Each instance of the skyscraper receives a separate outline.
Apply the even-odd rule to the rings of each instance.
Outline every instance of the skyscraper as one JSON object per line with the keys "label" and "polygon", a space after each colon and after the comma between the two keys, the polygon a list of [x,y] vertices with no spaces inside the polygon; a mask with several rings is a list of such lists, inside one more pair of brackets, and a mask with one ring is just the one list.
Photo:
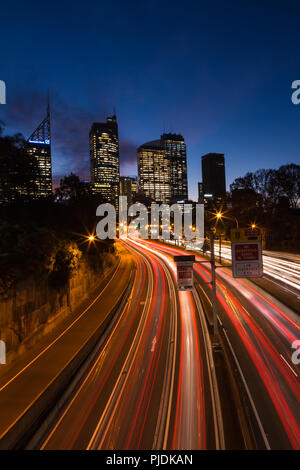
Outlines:
{"label": "skyscraper", "polygon": [[117,205],[119,192],[119,151],[118,128],[116,117],[114,114],[112,117],[108,117],[105,123],[93,123],[89,134],[90,152],[90,166],[92,186],[94,191],[102,195],[104,201],[113,203]]}
{"label": "skyscraper", "polygon": [[170,163],[170,174],[171,196],[171,203],[176,203],[177,201],[188,200],[187,168],[186,155],[186,147],[183,136],[179,134],[163,134],[161,137],[161,141],[162,147],[166,150]]}
{"label": "skyscraper", "polygon": [[204,199],[207,203],[210,200],[216,204],[220,204],[226,195],[225,170],[225,165],[224,154],[214,153],[208,153],[202,157],[202,170],[203,192]]}
{"label": "skyscraper", "polygon": [[127,196],[127,202],[128,206],[132,205],[134,203],[134,199],[138,191],[138,186],[137,177],[121,176],[120,179],[120,196]]}
{"label": "skyscraper", "polygon": [[34,197],[42,197],[49,196],[52,192],[52,174],[51,151],[51,143],[50,120],[50,107],[48,102],[47,111],[47,115],[30,137],[26,143],[26,149],[29,155],[31,155],[37,159],[39,171],[34,181],[36,189],[32,195]]}
{"label": "skyscraper", "polygon": [[138,184],[140,193],[158,203],[170,203],[171,197],[171,179],[170,162],[168,154],[166,150],[162,145],[161,140],[155,140],[146,143],[140,146],[137,151],[138,155]]}
{"label": "skyscraper", "polygon": [[186,147],[183,136],[177,134],[162,134],[160,140],[149,141],[138,148],[139,191],[146,196],[158,202],[169,203],[174,203],[188,199],[187,173],[186,154]]}

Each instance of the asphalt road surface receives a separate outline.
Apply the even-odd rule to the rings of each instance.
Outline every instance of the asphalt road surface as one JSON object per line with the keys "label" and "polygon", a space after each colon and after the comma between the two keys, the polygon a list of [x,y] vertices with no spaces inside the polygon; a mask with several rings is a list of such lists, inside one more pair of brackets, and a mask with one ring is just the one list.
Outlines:
{"label": "asphalt road surface", "polygon": [[135,279],[130,298],[102,351],[86,378],[41,446],[43,449],[224,449],[224,435],[218,390],[213,366],[210,340],[197,294],[190,292],[177,292],[175,285],[175,265],[171,258],[159,252],[138,239],[126,241],[127,247],[135,257],[137,268]]}

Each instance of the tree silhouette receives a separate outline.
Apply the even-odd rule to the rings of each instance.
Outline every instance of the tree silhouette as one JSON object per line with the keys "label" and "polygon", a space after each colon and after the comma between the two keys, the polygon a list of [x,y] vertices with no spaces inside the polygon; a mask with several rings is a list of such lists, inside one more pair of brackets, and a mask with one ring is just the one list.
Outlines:
{"label": "tree silhouette", "polygon": [[36,186],[35,181],[39,171],[38,163],[36,159],[28,154],[25,148],[26,142],[23,136],[19,133],[12,136],[3,136],[3,123],[0,121],[0,203],[10,203],[18,198],[29,199],[35,196],[36,190]]}

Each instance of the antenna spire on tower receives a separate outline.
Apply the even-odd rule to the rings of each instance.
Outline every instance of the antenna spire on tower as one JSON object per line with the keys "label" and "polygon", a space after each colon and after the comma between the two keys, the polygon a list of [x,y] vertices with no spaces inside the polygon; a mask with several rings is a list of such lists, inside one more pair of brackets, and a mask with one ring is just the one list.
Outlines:
{"label": "antenna spire on tower", "polygon": [[28,141],[31,142],[50,144],[51,139],[50,126],[50,104],[49,97],[48,95],[47,106],[47,114],[45,118],[36,129],[29,138]]}

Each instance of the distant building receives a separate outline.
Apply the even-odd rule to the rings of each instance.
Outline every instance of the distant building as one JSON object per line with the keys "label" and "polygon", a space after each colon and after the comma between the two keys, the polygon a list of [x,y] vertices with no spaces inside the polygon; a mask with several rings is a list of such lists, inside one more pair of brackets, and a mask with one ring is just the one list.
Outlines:
{"label": "distant building", "polygon": [[105,202],[110,202],[117,205],[119,192],[119,151],[118,128],[116,117],[114,114],[112,117],[108,117],[105,123],[93,123],[89,134],[90,152],[90,162],[91,180],[94,192],[101,194]]}
{"label": "distant building", "polygon": [[134,203],[138,190],[138,184],[137,177],[121,176],[120,179],[120,196],[127,196],[127,202],[128,206],[132,205]]}
{"label": "distant building", "polygon": [[34,193],[30,196],[35,197],[45,197],[52,194],[52,173],[51,150],[50,114],[50,108],[48,104],[46,117],[40,124],[30,137],[26,143],[26,149],[29,154],[37,159],[39,171],[35,179],[35,188]]}
{"label": "distant building", "polygon": [[161,137],[161,142],[162,146],[166,151],[169,159],[170,165],[170,174],[171,196],[171,203],[175,203],[178,201],[188,200],[187,166],[186,157],[186,147],[183,136],[179,134],[170,134],[163,134]]}
{"label": "distant building", "polygon": [[139,192],[145,196],[159,203],[174,203],[178,201],[185,201],[188,197],[187,172],[186,153],[186,147],[183,136],[176,134],[162,134],[160,140],[149,141],[138,148],[138,164],[139,186]]}
{"label": "distant building", "polygon": [[161,140],[154,140],[141,145],[138,149],[138,178],[139,192],[143,195],[153,200],[158,203],[170,203],[171,197],[171,176],[169,158],[167,151],[162,145]]}
{"label": "distant building", "polygon": [[208,204],[211,201],[216,205],[220,204],[224,199],[226,195],[225,168],[225,163],[224,154],[214,153],[208,153],[202,157],[202,170],[203,192],[204,202]]}

